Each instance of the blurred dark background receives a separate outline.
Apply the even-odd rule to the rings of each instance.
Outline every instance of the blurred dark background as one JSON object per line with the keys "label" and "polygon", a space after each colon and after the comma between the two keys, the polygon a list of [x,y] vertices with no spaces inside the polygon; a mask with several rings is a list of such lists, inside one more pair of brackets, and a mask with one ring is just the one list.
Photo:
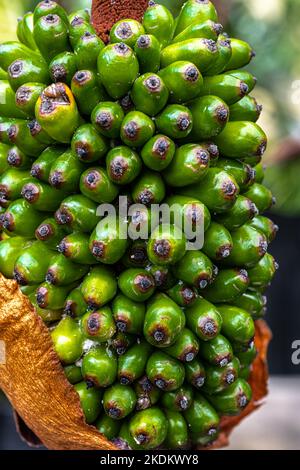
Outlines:
{"label": "blurred dark background", "polygon": [[[299,288],[300,284],[300,207],[300,30],[299,26],[300,4],[299,0],[233,0],[214,0],[227,33],[234,37],[239,37],[251,43],[258,55],[248,68],[258,79],[258,85],[253,93],[264,108],[259,124],[264,128],[269,137],[269,145],[264,161],[268,168],[266,180],[267,184],[273,191],[277,199],[277,205],[269,216],[280,226],[280,231],[270,250],[281,266],[268,293],[268,308],[267,319],[274,333],[274,337],[270,347],[269,360],[271,375],[286,376],[285,382],[271,381],[271,388],[277,386],[273,396],[281,397],[291,389],[299,391],[300,380],[295,379],[290,382],[287,376],[300,374],[300,365],[292,365],[292,342],[300,338]],[[1,24],[0,41],[15,39],[16,19],[27,11],[33,10],[38,1],[32,0],[0,0],[0,17],[6,19]],[[28,448],[20,440],[15,432],[10,408],[0,391],[0,449],[15,449]],[[61,0],[60,2],[68,11],[89,7],[92,0]],[[176,14],[179,10],[183,0],[163,0],[158,2],[166,5]],[[238,442],[236,448],[245,448],[243,442]],[[274,410],[278,406],[277,402],[272,404]],[[277,448],[274,442],[268,447]]]}

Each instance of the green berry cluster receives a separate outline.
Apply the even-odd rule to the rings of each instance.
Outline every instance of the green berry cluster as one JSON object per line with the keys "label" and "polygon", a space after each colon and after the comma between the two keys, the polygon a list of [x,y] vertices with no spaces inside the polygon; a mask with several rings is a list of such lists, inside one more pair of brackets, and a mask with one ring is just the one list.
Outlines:
{"label": "green berry cluster", "polygon": [[[166,8],[151,1],[141,23],[132,19],[121,20],[112,27],[108,46],[96,34],[87,11],[78,11],[68,17],[64,9],[52,0],[45,0],[19,21],[17,31],[19,42],[11,41],[0,45],[0,195],[1,215],[0,270],[5,276],[16,280],[50,330],[55,349],[65,369],[66,376],[78,393],[87,423],[94,424],[107,438],[135,449],[151,449],[161,446],[175,449],[212,443],[218,436],[220,415],[238,415],[251,400],[251,388],[247,381],[256,352],[254,343],[255,321],[264,315],[266,304],[264,293],[278,267],[266,249],[278,230],[272,221],[261,214],[273,204],[272,193],[263,185],[264,171],[261,160],[266,147],[266,136],[257,123],[262,108],[250,94],[257,80],[244,68],[255,54],[245,41],[228,37],[219,23],[214,5],[209,0],[187,0],[176,20]],[[146,240],[126,241],[108,217],[106,225],[100,224],[97,209],[100,203],[112,203],[117,207],[118,196],[127,196],[129,207],[134,203],[143,204],[145,210],[132,212],[128,221],[136,227],[144,223],[150,231],[150,205],[164,202],[179,208],[169,225],[159,224]],[[202,214],[205,236],[202,251],[187,251],[185,234],[174,224],[175,216],[195,223]]]}

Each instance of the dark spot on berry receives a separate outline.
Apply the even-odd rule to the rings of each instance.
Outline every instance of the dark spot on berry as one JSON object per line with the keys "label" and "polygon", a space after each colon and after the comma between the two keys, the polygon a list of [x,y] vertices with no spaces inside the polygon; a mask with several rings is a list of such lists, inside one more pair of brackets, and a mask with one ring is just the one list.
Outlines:
{"label": "dark spot on berry", "polygon": [[87,330],[90,335],[94,335],[97,334],[100,328],[100,321],[99,314],[97,313],[92,313],[89,317],[87,321]]}
{"label": "dark spot on berry", "polygon": [[149,36],[145,35],[142,35],[138,38],[137,42],[137,46],[140,48],[146,48],[150,46],[150,41],[151,43]]}
{"label": "dark spot on berry", "polygon": [[161,86],[161,81],[159,77],[157,76],[151,76],[147,78],[144,83],[149,90],[154,92],[160,90]]}
{"label": "dark spot on berry", "polygon": [[105,255],[106,247],[104,243],[100,241],[94,241],[92,245],[92,253],[97,259],[101,259],[105,257]]}
{"label": "dark spot on berry", "polygon": [[197,81],[197,80],[199,77],[199,73],[198,69],[194,66],[188,66],[186,70],[185,71],[185,77],[188,81],[193,82]]}
{"label": "dark spot on berry", "polygon": [[216,116],[219,122],[221,123],[225,123],[227,120],[229,116],[229,114],[228,109],[224,106],[219,106],[216,110]]}

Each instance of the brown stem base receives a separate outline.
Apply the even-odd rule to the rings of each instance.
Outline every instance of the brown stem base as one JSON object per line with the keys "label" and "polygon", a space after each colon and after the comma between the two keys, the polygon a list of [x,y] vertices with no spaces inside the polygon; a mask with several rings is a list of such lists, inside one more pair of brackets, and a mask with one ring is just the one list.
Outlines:
{"label": "brown stem base", "polygon": [[148,5],[148,0],[92,0],[92,23],[98,35],[106,42],[108,42],[109,32],[114,23],[122,19],[129,18],[141,21],[144,13]]}

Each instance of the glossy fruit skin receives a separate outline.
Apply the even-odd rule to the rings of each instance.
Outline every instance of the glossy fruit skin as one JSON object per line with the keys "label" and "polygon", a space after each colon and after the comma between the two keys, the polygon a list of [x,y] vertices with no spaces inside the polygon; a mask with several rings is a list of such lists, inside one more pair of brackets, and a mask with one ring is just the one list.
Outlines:
{"label": "glossy fruit skin", "polygon": [[101,101],[107,99],[107,95],[103,87],[99,85],[97,77],[96,72],[89,70],[81,70],[76,72],[72,79],[71,84],[71,89],[79,108],[81,115],[89,116],[97,104]]}
{"label": "glossy fruit skin", "polygon": [[17,146],[13,146],[8,150],[7,155],[7,162],[10,167],[13,167],[19,169],[28,169],[31,167],[33,159],[31,159],[33,158],[26,155],[21,151],[19,150]]}
{"label": "glossy fruit skin", "polygon": [[134,268],[130,268],[123,271],[119,277],[118,284],[119,288],[123,294],[132,300],[138,302],[143,302],[151,297],[155,289],[154,280],[151,274],[146,271],[142,269]]}
{"label": "glossy fruit skin", "polygon": [[43,181],[47,183],[48,182],[51,169],[52,165],[57,158],[64,153],[64,149],[65,148],[61,147],[52,146],[45,149],[40,155],[33,163],[31,169],[31,175],[35,178],[39,180]]}
{"label": "glossy fruit skin", "polygon": [[151,35],[155,36],[161,45],[161,47],[165,47],[171,40],[173,35],[174,27],[174,19],[171,13],[165,6],[157,4],[150,5],[144,14],[144,15],[142,24],[146,32]]}
{"label": "glossy fruit skin", "polygon": [[97,132],[91,124],[84,124],[77,129],[72,138],[71,146],[73,153],[77,156],[79,160],[85,163],[89,163],[94,162],[100,160],[105,156],[109,149],[107,141]]}
{"label": "glossy fruit skin", "polygon": [[119,137],[120,128],[124,118],[124,112],[121,106],[117,103],[106,101],[100,103],[94,108],[92,113],[91,118],[92,123],[99,133],[106,137],[111,138],[115,138]]}
{"label": "glossy fruit skin", "polygon": [[9,150],[10,147],[8,145],[0,143],[0,175],[2,176],[4,173],[9,167],[7,160],[7,154]]}
{"label": "glossy fruit skin", "polygon": [[243,309],[250,313],[254,320],[264,317],[266,310],[266,304],[267,300],[265,296],[263,296],[260,292],[253,290],[248,289],[248,290],[234,301],[232,304]]}
{"label": "glossy fruit skin", "polygon": [[204,77],[203,87],[201,91],[202,95],[209,95],[218,96],[225,101],[227,105],[231,105],[239,101],[248,93],[249,89],[247,84],[240,80],[230,75],[216,75],[212,77]]}
{"label": "glossy fruit skin", "polygon": [[178,305],[165,294],[158,294],[149,304],[146,313],[144,325],[144,335],[147,341],[154,346],[161,348],[167,347],[175,343],[179,336],[185,325],[185,315]]}
{"label": "glossy fruit skin", "polygon": [[148,171],[144,171],[142,175],[137,179],[132,188],[132,196],[135,203],[139,203],[148,206],[162,202],[165,196],[165,186],[162,177],[156,172]]}
{"label": "glossy fruit skin", "polygon": [[103,414],[103,415],[99,417],[95,424],[95,425],[99,432],[105,436],[108,440],[112,440],[112,439],[117,437],[119,433],[120,428],[120,424],[118,421],[111,418],[105,414]]}
{"label": "glossy fruit skin", "polygon": [[183,30],[174,37],[172,43],[177,43],[189,39],[198,38],[202,38],[211,39],[215,41],[217,40],[219,34],[221,34],[223,29],[222,25],[213,21],[209,19],[200,23],[196,23],[192,22],[192,24],[187,25]]}
{"label": "glossy fruit skin", "polygon": [[28,12],[30,13],[26,13],[23,17],[18,19],[17,34],[19,41],[34,51],[37,51],[37,46],[34,39],[33,31],[34,27],[33,14],[32,12]]}
{"label": "glossy fruit skin", "polygon": [[219,305],[218,309],[222,317],[222,333],[228,339],[232,342],[237,342],[245,344],[249,344],[253,339],[255,331],[255,328],[253,320],[250,314],[246,311],[238,307],[227,305]]}
{"label": "glossy fruit skin", "polygon": [[117,361],[116,357],[111,353],[113,352],[108,352],[105,346],[100,346],[92,349],[83,357],[81,369],[84,380],[90,385],[92,385],[98,388],[107,387],[113,384],[116,378],[117,374]]}
{"label": "glossy fruit skin", "polygon": [[220,419],[216,411],[204,397],[203,395],[198,392],[195,394],[195,398],[190,408],[186,412],[185,410],[184,416],[188,424],[190,430],[194,439],[203,439],[203,443],[207,443],[213,440],[215,440],[218,433]]}
{"label": "glossy fruit skin", "polygon": [[[1,218],[1,227],[9,234],[19,235],[25,237],[32,238],[37,227],[42,221],[45,215],[38,213],[27,201],[21,199],[17,199],[11,203],[4,213]],[[24,224],[24,220],[26,220],[26,224]]]}
{"label": "glossy fruit skin", "polygon": [[97,62],[98,56],[100,52],[105,46],[103,42],[96,34],[92,34],[88,31],[86,31],[77,42],[74,50],[76,57],[76,62],[78,70],[96,70],[97,66]]}
{"label": "glossy fruit skin", "polygon": [[90,307],[96,309],[104,305],[114,298],[117,290],[117,285],[115,277],[111,271],[107,267],[103,266],[94,267],[84,279],[81,286],[81,290],[85,301]]}
{"label": "glossy fruit skin", "polygon": [[92,254],[96,261],[106,264],[114,264],[121,259],[125,252],[127,247],[127,241],[125,237],[122,237],[120,223],[113,217],[108,216],[107,218],[101,220],[95,228],[90,237],[89,244],[90,253]]}
{"label": "glossy fruit skin", "polygon": [[87,32],[92,33],[90,34],[95,34],[95,31],[93,27],[90,23],[90,20],[88,20],[81,15],[80,16],[76,15],[71,20],[71,22],[69,19],[69,39],[73,50],[75,49],[78,42],[83,35]]}
{"label": "glossy fruit skin", "polygon": [[232,54],[231,41],[225,34],[220,34],[216,42],[218,51],[218,56],[214,63],[210,66],[208,71],[207,74],[211,76],[219,74],[222,72],[231,58]]}
{"label": "glossy fruit skin", "polygon": [[193,401],[194,393],[193,388],[189,385],[184,385],[178,389],[174,391],[162,393],[161,402],[162,406],[168,410],[173,411],[182,412],[188,409],[191,405]]}
{"label": "glossy fruit skin", "polygon": [[241,295],[245,292],[250,283],[248,274],[246,270],[235,268],[230,269],[224,269],[220,270],[216,279],[213,284],[206,289],[203,293],[204,297],[210,301],[214,303],[231,302]]}
{"label": "glossy fruit skin", "polygon": [[188,136],[192,129],[193,124],[193,120],[192,115],[188,108],[184,106],[172,104],[167,106],[156,118],[155,122],[158,131],[166,135],[172,139],[180,139]]}
{"label": "glossy fruit skin", "polygon": [[65,192],[58,189],[52,187],[46,183],[41,181],[37,181],[33,180],[33,181],[24,185],[21,192],[22,197],[37,211],[52,212],[56,210],[62,201],[65,197]]}
{"label": "glossy fruit skin", "polygon": [[166,410],[165,414],[168,420],[168,432],[166,437],[165,444],[168,448],[173,449],[178,449],[186,447],[188,440],[188,427],[186,422],[184,418],[181,413],[173,411]]}
{"label": "glossy fruit skin", "polygon": [[117,420],[125,418],[129,414],[133,411],[136,404],[136,397],[135,393],[131,387],[124,385],[116,384],[105,390],[103,397],[103,406],[106,414],[113,419]]}
{"label": "glossy fruit skin", "polygon": [[18,170],[14,168],[8,168],[0,177],[0,201],[2,207],[7,207],[10,201],[12,201],[21,197],[21,191],[23,186],[26,182],[32,180],[29,172],[25,170]]}
{"label": "glossy fruit skin", "polygon": [[125,185],[130,183],[135,180],[141,171],[142,165],[140,158],[137,152],[130,148],[125,146],[119,146],[112,149],[107,153],[106,158],[106,165],[107,173],[110,179],[113,183],[121,185]]}
{"label": "glossy fruit skin", "polygon": [[140,69],[140,73],[144,73],[151,72],[155,73],[159,70],[160,64],[160,43],[154,35],[150,34],[143,34],[138,37],[136,42],[134,46],[134,51],[136,55],[139,62]]}
{"label": "glossy fruit skin", "polygon": [[212,263],[208,257],[200,251],[187,251],[185,255],[176,265],[174,271],[175,277],[180,276],[180,279],[187,283],[192,285],[199,289],[203,289],[214,280],[214,268]]}
{"label": "glossy fruit skin", "polygon": [[96,263],[96,260],[90,252],[89,247],[89,235],[79,232],[74,232],[67,235],[61,240],[57,246],[57,250],[61,253],[67,258],[76,263],[86,265],[88,264],[91,265]]}
{"label": "glossy fruit skin", "polygon": [[199,343],[196,337],[192,331],[184,328],[174,344],[166,348],[165,347],[165,352],[176,359],[180,360],[182,362],[191,362],[195,357],[198,353],[199,349]]}
{"label": "glossy fruit skin", "polygon": [[267,144],[267,137],[261,128],[255,123],[247,121],[235,121],[231,122],[228,122],[222,133],[214,139],[219,148],[220,151],[224,157],[242,159],[253,157],[261,157],[265,152]]}
{"label": "glossy fruit skin", "polygon": [[239,188],[234,178],[229,173],[217,168],[210,168],[205,178],[201,181],[201,185],[196,184],[182,189],[180,193],[187,196],[195,197],[205,204],[209,210],[218,213],[223,213],[230,209],[234,204],[239,192]]}
{"label": "glossy fruit skin", "polygon": [[110,31],[110,43],[123,43],[133,48],[139,36],[145,32],[143,26],[137,21],[133,19],[123,19],[116,22]]}
{"label": "glossy fruit skin", "polygon": [[28,156],[32,157],[36,157],[46,148],[46,144],[39,141],[37,138],[38,129],[35,126],[35,121],[29,121],[14,120],[16,121],[11,123],[7,128],[7,139],[3,138],[3,143],[17,146],[19,150]]}
{"label": "glossy fruit skin", "polygon": [[266,217],[258,215],[254,218],[249,223],[251,226],[265,235],[269,243],[271,243],[275,238],[279,229],[279,227],[270,219]]}
{"label": "glossy fruit skin", "polygon": [[7,71],[7,70],[11,63],[18,59],[25,58],[27,59],[32,57],[36,60],[41,60],[41,55],[33,51],[25,45],[19,42],[15,41],[8,41],[1,44],[0,49],[0,66],[3,70]]}
{"label": "glossy fruit skin", "polygon": [[209,394],[209,395],[213,394],[218,393],[224,390],[234,382],[238,378],[240,369],[240,362],[235,356],[232,361],[226,366],[222,368],[214,366],[206,366],[206,380],[203,389],[204,392]]}
{"label": "glossy fruit skin", "polygon": [[65,364],[72,364],[79,359],[82,353],[82,335],[79,327],[77,323],[69,317],[65,317],[67,318],[62,319],[59,323],[51,333],[51,335],[55,350],[59,357],[61,361]]}
{"label": "glossy fruit skin", "polygon": [[243,345],[234,345],[234,350],[235,356],[239,359],[241,366],[248,366],[252,364],[255,359],[257,355],[257,350],[253,341],[247,348]]}
{"label": "glossy fruit skin", "polygon": [[[116,44],[110,44],[102,49],[98,57],[98,71],[101,82],[110,96],[114,99],[118,99],[125,95],[130,90],[133,83],[137,77],[139,69],[138,61],[132,49],[124,43],[118,43]],[[114,77],[118,77],[118,80],[114,80]]]}
{"label": "glossy fruit skin", "polygon": [[228,257],[232,250],[233,244],[231,235],[225,227],[215,222],[211,222],[210,226],[205,233],[204,244],[202,250],[210,259],[214,261],[218,261]]}
{"label": "glossy fruit skin", "polygon": [[226,103],[221,98],[211,95],[208,95],[197,98],[188,105],[193,119],[193,127],[188,139],[192,141],[208,140],[213,138],[222,132],[228,121],[229,117],[229,109]]}
{"label": "glossy fruit skin", "polygon": [[200,339],[203,341],[209,341],[216,337],[220,333],[222,324],[222,318],[217,308],[206,300],[202,298],[198,298],[194,304],[194,305],[186,309],[185,313],[186,315],[186,320],[188,328]]}
{"label": "glossy fruit skin", "polygon": [[229,256],[222,263],[227,265],[250,268],[260,261],[261,258],[266,254],[268,245],[266,237],[261,233],[246,224],[232,232],[233,248]]}
{"label": "glossy fruit skin", "polygon": [[71,261],[61,254],[56,254],[51,261],[45,276],[46,281],[49,283],[60,286],[65,286],[79,280],[85,276],[88,271],[89,266],[76,264]]}
{"label": "glossy fruit skin", "polygon": [[262,213],[269,209],[274,203],[274,199],[272,194],[270,190],[261,184],[257,183],[254,183],[248,190],[244,195],[250,199],[256,206],[260,213]]}
{"label": "glossy fruit skin", "polygon": [[215,8],[212,2],[207,1],[188,0],[183,6],[181,10],[176,28],[175,34],[178,34],[191,24],[191,22],[194,24],[204,22],[208,20],[214,21],[218,21],[218,16]]}
{"label": "glossy fruit skin", "polygon": [[159,171],[163,170],[170,165],[175,153],[175,145],[173,141],[168,137],[161,134],[157,134],[148,141],[144,146],[141,151],[141,157],[144,163],[148,168],[152,170]]}
{"label": "glossy fruit skin", "polygon": [[165,106],[168,100],[169,92],[162,78],[157,75],[153,73],[146,73],[137,78],[134,83],[131,92],[131,97],[135,106],[138,111],[145,113],[150,116],[154,116],[158,114]]}
{"label": "glossy fruit skin", "polygon": [[143,329],[144,320],[145,314],[145,308],[144,304],[133,301],[124,295],[121,294],[113,299],[112,308],[113,314],[117,329],[122,332],[133,334],[141,334]]}
{"label": "glossy fruit skin", "polygon": [[1,100],[0,107],[1,117],[13,117],[23,119],[25,115],[22,110],[17,107],[15,100],[15,91],[11,87],[7,80],[0,80],[0,91],[2,99]]}
{"label": "glossy fruit skin", "polygon": [[[35,109],[35,115],[37,120],[44,130],[54,139],[62,143],[69,143],[74,132],[79,125],[79,114],[74,97],[70,89],[66,84],[61,83],[57,83],[51,85],[44,90],[39,98],[38,98]],[[64,96],[68,103],[61,104],[58,100],[63,98]]]}
{"label": "glossy fruit skin", "polygon": [[77,71],[77,66],[76,57],[74,53],[70,52],[64,52],[57,55],[53,58],[49,64],[49,73],[53,82],[61,82],[65,83],[70,86],[73,77]]}
{"label": "glossy fruit skin", "polygon": [[205,205],[197,199],[192,197],[176,195],[167,197],[166,202],[172,209],[170,216],[170,222],[182,223],[182,227],[186,227],[187,225],[192,228],[193,231],[196,232],[198,228],[206,232],[211,222],[211,217],[209,212]]}
{"label": "glossy fruit skin", "polygon": [[83,295],[79,287],[73,289],[68,295],[65,301],[64,308],[64,314],[65,314],[73,318],[81,317],[87,310],[88,306],[83,297]]}
{"label": "glossy fruit skin", "polygon": [[[26,83],[18,88],[15,95],[15,104],[18,109],[20,113],[20,117],[25,114],[26,116],[34,118],[35,116],[35,105],[37,100],[39,96],[46,87],[44,84],[40,83],[32,82],[28,82],[30,83]],[[14,111],[14,116],[18,118],[18,113]],[[3,111],[1,106],[1,115],[3,115]]]}
{"label": "glossy fruit skin", "polygon": [[116,185],[111,182],[105,170],[99,167],[94,167],[88,169],[81,174],[80,181],[80,190],[85,196],[93,201],[100,203],[107,202],[111,202],[117,197],[119,189]]}
{"label": "glossy fruit skin", "polygon": [[145,114],[139,111],[130,111],[125,117],[122,122],[120,133],[121,138],[125,145],[132,147],[140,147],[144,145],[153,135],[155,131],[155,126],[151,118]]}
{"label": "glossy fruit skin", "polygon": [[200,343],[200,347],[199,356],[213,366],[224,367],[230,362],[232,361],[233,357],[233,352],[232,347],[229,341],[223,336],[219,334],[219,335],[209,341]]}
{"label": "glossy fruit skin", "polygon": [[253,267],[249,271],[250,286],[257,288],[265,288],[269,285],[273,278],[278,268],[278,265],[272,255],[267,252],[260,261]]}
{"label": "glossy fruit skin", "polygon": [[159,71],[159,75],[163,80],[170,93],[169,100],[172,103],[185,103],[199,96],[203,85],[203,80],[202,75],[196,66],[192,62],[184,61],[178,61],[171,64],[165,68]]}
{"label": "glossy fruit skin", "polygon": [[155,385],[160,389],[164,391],[173,391],[180,387],[183,383],[185,374],[184,366],[180,362],[168,355],[159,351],[157,351],[152,354],[148,360],[146,368],[146,373],[151,382]]}
{"label": "glossy fruit skin", "polygon": [[207,150],[199,144],[187,144],[177,148],[173,160],[164,173],[164,178],[169,186],[180,187],[189,185],[194,183],[198,183],[201,179],[205,177],[208,171],[210,162],[210,156]]}
{"label": "glossy fruit skin", "polygon": [[242,191],[246,190],[254,184],[255,180],[255,170],[251,166],[247,164],[237,160],[220,158],[216,163],[216,167],[224,170],[234,177],[239,187]]}
{"label": "glossy fruit skin", "polygon": [[239,101],[240,102],[233,104],[235,105],[230,106],[230,121],[249,121],[256,122],[259,118],[262,111],[262,106],[258,104],[255,98],[250,96],[246,96]]}
{"label": "glossy fruit skin", "polygon": [[45,282],[39,286],[36,290],[36,301],[39,307],[42,308],[55,310],[62,309],[64,305],[66,297],[68,293],[72,288],[72,286],[66,286],[60,287],[54,286]]}
{"label": "glossy fruit skin", "polygon": [[119,357],[118,362],[118,378],[119,382],[123,385],[127,385],[131,384],[136,380],[140,378],[144,374],[147,362],[148,359],[151,353],[152,347],[146,341],[142,341],[134,345],[129,349],[125,353]]}
{"label": "glossy fruit skin", "polygon": [[252,393],[250,385],[243,379],[239,378],[231,385],[223,391],[215,395],[210,396],[210,401],[217,411],[223,415],[237,415],[247,406],[251,399]]}
{"label": "glossy fruit skin", "polygon": [[97,214],[97,204],[81,194],[75,194],[64,199],[55,214],[55,219],[58,224],[64,227],[68,230],[79,231],[86,233],[90,233],[99,221]]}
{"label": "glossy fruit skin", "polygon": [[116,332],[116,328],[110,307],[105,306],[95,311],[89,311],[81,317],[80,322],[82,332],[85,337],[100,343],[103,343],[110,339]]}
{"label": "glossy fruit skin", "polygon": [[81,372],[81,368],[77,366],[74,364],[67,366],[64,367],[64,372],[68,381],[72,384],[75,385],[75,384],[80,382],[83,380]]}
{"label": "glossy fruit skin", "polygon": [[48,248],[44,246],[42,242],[35,241],[29,246],[23,250],[17,259],[14,266],[14,277],[20,285],[31,285],[38,284],[44,281],[48,266],[51,261],[53,257],[53,253]]}
{"label": "glossy fruit skin", "polygon": [[186,243],[184,234],[175,225],[161,224],[152,232],[147,247],[148,258],[153,264],[164,265],[175,264],[184,256],[186,248],[185,247]]}
{"label": "glossy fruit skin", "polygon": [[48,1],[41,1],[41,2],[37,4],[33,13],[33,23],[36,24],[40,18],[48,15],[49,14],[55,14],[62,18],[66,25],[70,24],[69,23],[68,18],[66,12],[59,4],[54,1],[50,0],[50,1],[46,0]]}
{"label": "glossy fruit skin", "polygon": [[15,237],[4,239],[6,240],[1,240],[0,247],[0,269],[2,274],[7,278],[12,279],[14,276],[14,267],[16,260],[20,257],[20,252],[24,250],[28,246],[32,243],[25,238],[16,236]]}
{"label": "glossy fruit skin", "polygon": [[[31,293],[28,297],[31,303],[34,308],[36,313],[42,320],[42,321],[46,323],[46,325],[51,326],[58,321],[62,319],[62,313],[63,313],[61,309],[56,310],[48,309],[43,309],[39,307],[36,301],[35,294]],[[29,294],[24,294],[27,295]]]}
{"label": "glossy fruit skin", "polygon": [[255,55],[254,51],[249,44],[244,41],[235,38],[231,38],[232,55],[230,60],[226,66],[226,70],[230,70],[237,69],[241,68],[247,65]]}
{"label": "glossy fruit skin", "polygon": [[68,31],[67,25],[65,23],[58,15],[54,14],[50,14],[40,18],[35,22],[34,29],[34,39],[36,44],[45,60],[49,62],[56,56],[60,53],[69,50]]}
{"label": "glossy fruit skin", "polygon": [[198,357],[191,362],[185,364],[185,376],[187,383],[188,383],[194,386],[198,390],[202,388],[205,382],[206,376],[206,372],[204,366],[200,361]]}
{"label": "glossy fruit skin", "polygon": [[181,307],[187,307],[192,305],[196,301],[197,297],[197,292],[195,288],[190,286],[189,285],[182,282],[183,281],[178,281],[176,284],[166,291],[167,295],[176,303]]}
{"label": "glossy fruit skin", "polygon": [[86,382],[81,382],[74,385],[75,391],[78,393],[82,409],[87,423],[91,424],[96,421],[100,411],[101,407],[101,403],[102,391],[95,388],[88,388]]}
{"label": "glossy fruit skin", "polygon": [[48,84],[50,80],[48,69],[46,64],[41,57],[39,58],[32,55],[31,58],[23,58],[16,60],[10,64],[7,71],[8,75],[8,80],[11,86],[15,91],[21,86],[29,82],[35,82]]}

